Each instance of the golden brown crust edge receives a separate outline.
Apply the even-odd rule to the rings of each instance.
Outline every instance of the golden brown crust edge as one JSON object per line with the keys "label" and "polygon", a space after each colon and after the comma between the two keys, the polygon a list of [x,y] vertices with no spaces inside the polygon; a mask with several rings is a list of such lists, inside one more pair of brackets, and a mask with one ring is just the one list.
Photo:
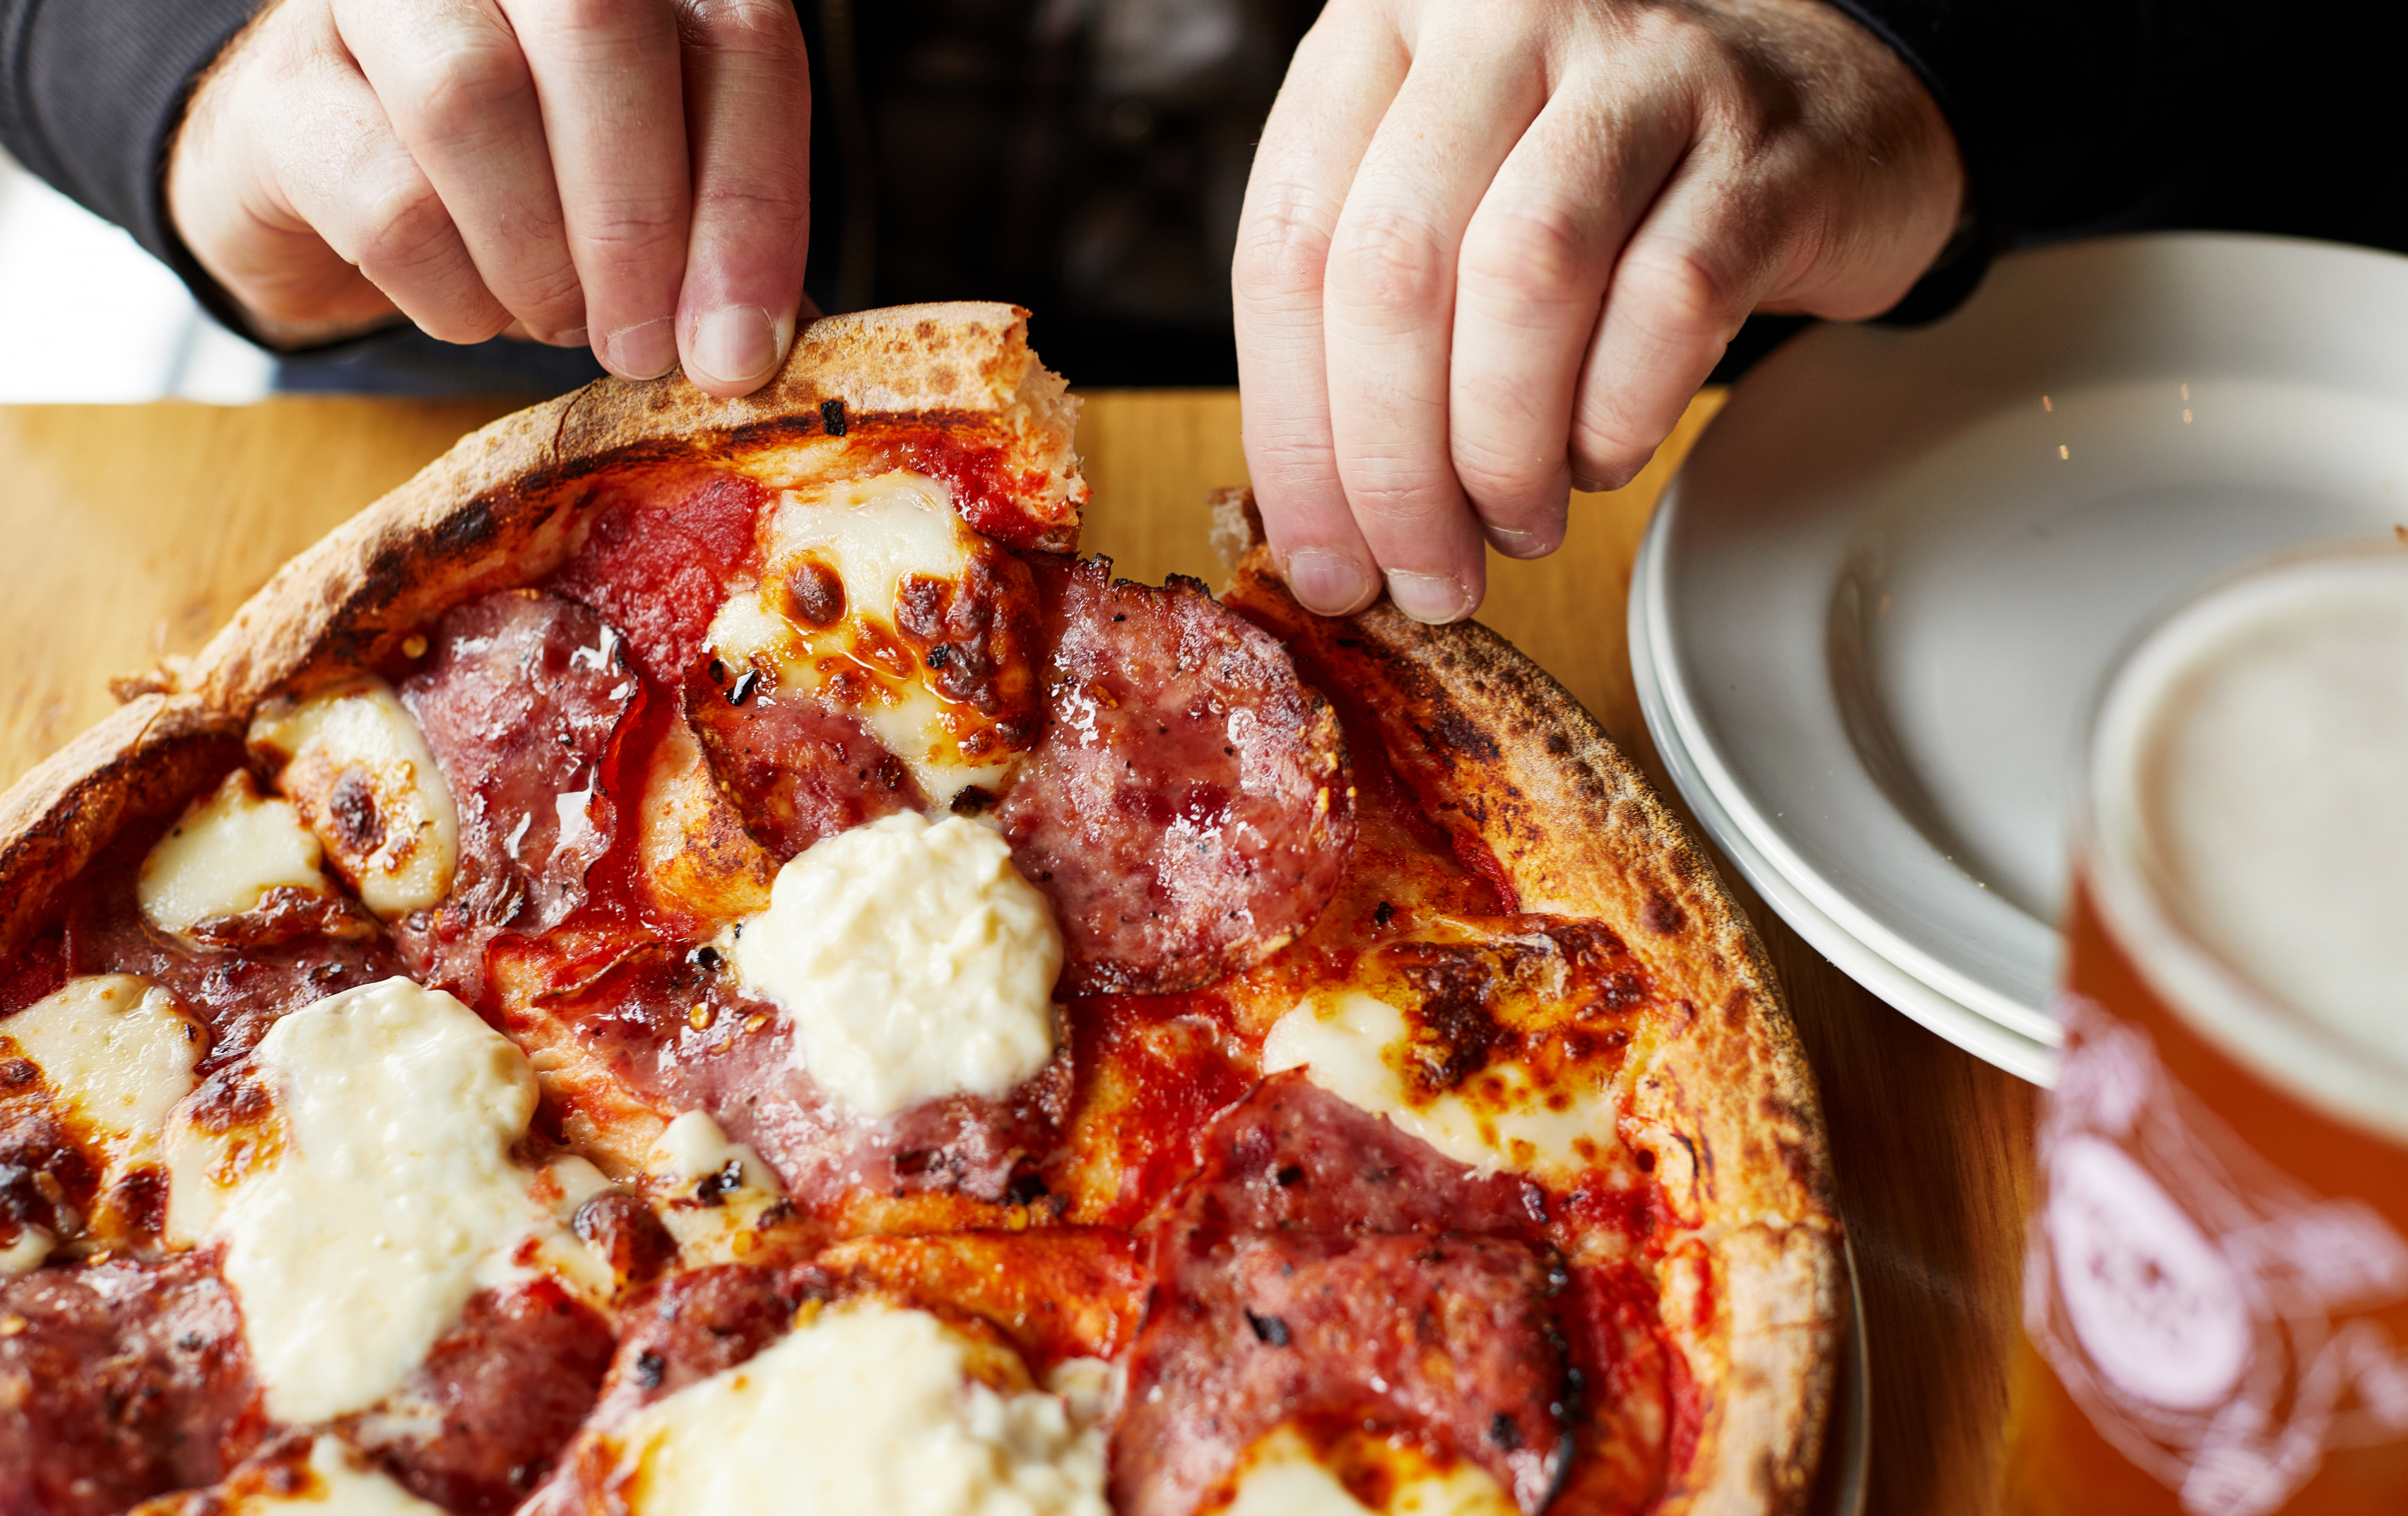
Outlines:
{"label": "golden brown crust edge", "polygon": [[15,955],[44,922],[54,896],[129,825],[171,815],[205,784],[241,759],[241,727],[195,696],[153,694],[136,698],[73,739],[0,794],[0,958]]}
{"label": "golden brown crust edge", "polygon": [[[1667,1494],[1659,1510],[1712,1516],[1799,1511],[1809,1496],[1832,1403],[1847,1308],[1845,1261],[1818,1094],[1761,942],[1692,837],[1577,700],[1510,644],[1476,622],[1431,628],[1383,603],[1349,620],[1350,667],[1384,684],[1368,699],[1388,744],[1453,814],[1443,819],[1479,834],[1531,910],[1602,919],[1692,1000],[1690,1024],[1642,1069],[1626,1138],[1664,1133],[1656,1173],[1685,1235],[1667,1254],[1667,1302],[1695,1299],[1682,1248],[1700,1248],[1713,1264],[1710,1325],[1694,1333],[1666,1315],[1702,1381],[1714,1386],[1692,1466]],[[1259,546],[1238,564],[1231,591],[1239,601],[1301,618]]]}
{"label": "golden brown crust edge", "polygon": [[201,694],[221,710],[245,712],[271,692],[367,666],[436,611],[468,595],[539,578],[566,549],[575,513],[567,484],[595,468],[629,461],[745,465],[760,463],[828,428],[875,429],[881,417],[940,423],[950,435],[1003,450],[1009,465],[1025,477],[1041,477],[1046,526],[1034,546],[1073,550],[1085,493],[1071,446],[1077,406],[1026,346],[1026,312],[1006,305],[960,302],[875,310],[821,320],[803,330],[779,376],[755,394],[732,400],[708,396],[677,375],[638,384],[608,379],[475,431],[417,475],[285,565],[186,667],[152,679],[149,687]]}

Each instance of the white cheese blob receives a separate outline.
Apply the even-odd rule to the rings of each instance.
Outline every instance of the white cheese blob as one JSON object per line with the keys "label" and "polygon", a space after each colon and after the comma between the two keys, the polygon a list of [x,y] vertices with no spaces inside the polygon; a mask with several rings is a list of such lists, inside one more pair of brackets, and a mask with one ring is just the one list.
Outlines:
{"label": "white cheese blob", "polygon": [[322,895],[333,893],[320,866],[322,848],[294,805],[284,800],[260,797],[249,771],[236,769],[209,794],[194,802],[147,854],[136,880],[136,901],[145,918],[158,929],[189,941],[192,929],[203,920],[241,914],[255,908],[269,889],[289,887]]}
{"label": "white cheese blob", "polygon": [[[1519,1516],[1519,1509],[1488,1471],[1464,1459],[1440,1465],[1410,1442],[1354,1435],[1323,1455],[1294,1429],[1283,1425],[1258,1441],[1242,1453],[1224,1516]],[[1377,1505],[1365,1505],[1350,1486],[1385,1495]],[[1369,1477],[1342,1479],[1340,1470]]]}
{"label": "white cheese blob", "polygon": [[1510,1061],[1494,1062],[1455,1089],[1417,1097],[1405,1071],[1411,1066],[1411,1028],[1403,1012],[1364,990],[1340,989],[1316,994],[1280,1017],[1264,1042],[1264,1074],[1302,1067],[1309,1081],[1428,1144],[1441,1153],[1485,1174],[1502,1168],[1533,1174],[1568,1176],[1597,1166],[1614,1141],[1614,1108],[1602,1088],[1545,1088],[1524,1065]]}
{"label": "white cheese blob", "polygon": [[625,1483],[617,1488],[632,1516],[1110,1516],[1103,1494],[1102,1429],[1077,1421],[1065,1398],[1026,1386],[1025,1371],[1009,1351],[971,1339],[925,1312],[867,1302],[823,1311],[752,1359],[665,1398],[640,1412],[618,1437]]}
{"label": "white cheese blob", "polygon": [[738,927],[729,954],[746,992],[780,1004],[792,1018],[804,1067],[819,1084],[865,1115],[881,1117],[928,1099],[965,1093],[998,1097],[1042,1068],[1055,1050],[1051,992],[1062,961],[1061,939],[1043,897],[1016,871],[1007,845],[992,830],[956,817],[932,823],[915,813],[899,813],[821,840],[782,866],[773,886],[770,908]]}
{"label": "white cheese blob", "polygon": [[414,719],[386,682],[367,676],[337,685],[297,705],[277,701],[255,716],[249,737],[252,750],[281,767],[277,787],[294,802],[333,862],[370,910],[388,922],[437,904],[449,893],[458,855],[458,814],[455,801]]}
{"label": "white cheese blob", "polygon": [[[734,667],[752,666],[774,675],[778,690],[805,694],[823,687],[824,661],[841,660],[862,630],[894,644],[898,588],[908,576],[955,581],[968,576],[982,544],[954,511],[947,486],[926,476],[901,470],[868,479],[784,493],[765,525],[763,585],[733,594],[715,617],[707,637],[710,651]],[[976,713],[940,698],[919,670],[899,679],[857,657],[855,673],[870,677],[878,692],[852,708],[872,735],[908,768],[933,807],[941,808],[972,783],[997,792],[1017,764],[1018,753],[999,751],[982,760],[961,751],[963,732],[982,724]],[[783,609],[788,575],[805,558],[835,569],[843,589],[846,619],[826,630],[797,625]]]}
{"label": "white cheese blob", "polygon": [[[282,1516],[286,1513],[305,1513],[308,1516],[443,1516],[442,1509],[418,1498],[334,1437],[322,1436],[314,1440],[296,1481],[288,1465],[257,1465],[239,1469],[208,1493],[207,1509],[223,1516]],[[169,1497],[136,1508],[132,1516],[186,1510],[190,1497]]]}
{"label": "white cheese blob", "polygon": [[27,1225],[21,1226],[14,1239],[0,1249],[0,1278],[24,1274],[41,1266],[57,1244],[57,1237],[43,1227]]}
{"label": "white cheese blob", "polygon": [[710,1114],[697,1108],[679,1115],[663,1130],[646,1157],[644,1190],[653,1198],[655,1211],[679,1248],[681,1264],[690,1267],[742,1259],[758,1247],[758,1230],[784,1194],[777,1174],[749,1146],[732,1141]]}
{"label": "white cheese blob", "polygon": [[225,1277],[242,1301],[245,1335],[274,1420],[307,1425],[370,1408],[396,1389],[478,1290],[517,1277],[509,1256],[520,1239],[554,1231],[566,1198],[561,1172],[541,1176],[512,1162],[509,1148],[524,1135],[537,1103],[537,1082],[522,1052],[452,995],[397,978],[333,995],[277,1021],[250,1057],[250,1073],[266,1086],[275,1106],[266,1129],[213,1134],[191,1101],[179,1110],[166,1137],[171,1183],[167,1235],[174,1243],[223,1242]]}
{"label": "white cheese blob", "polygon": [[113,1167],[153,1159],[171,1110],[195,1086],[194,1069],[208,1044],[207,1034],[164,989],[134,975],[109,975],[80,978],[0,1023],[0,1056],[20,1055],[36,1065],[71,1130],[110,1158]]}

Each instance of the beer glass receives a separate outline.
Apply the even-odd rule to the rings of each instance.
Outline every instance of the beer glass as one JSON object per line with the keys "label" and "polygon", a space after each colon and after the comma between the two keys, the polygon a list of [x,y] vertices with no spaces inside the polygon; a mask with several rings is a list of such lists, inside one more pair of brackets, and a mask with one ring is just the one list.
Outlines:
{"label": "beer glass", "polygon": [[2061,1005],[2068,1036],[2061,1078],[2042,1108],[2009,1436],[2008,1509],[2016,1512],[2241,1516],[2408,1512],[2408,532],[2401,543],[2319,549],[2264,565],[2211,588],[2144,634],[2112,676],[2096,713],[2079,784]]}

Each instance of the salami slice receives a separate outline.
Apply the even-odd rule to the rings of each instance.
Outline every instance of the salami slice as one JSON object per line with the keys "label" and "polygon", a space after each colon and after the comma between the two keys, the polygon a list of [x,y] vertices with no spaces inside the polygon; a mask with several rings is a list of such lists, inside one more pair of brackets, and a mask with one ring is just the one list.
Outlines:
{"label": "salami slice", "polygon": [[636,948],[568,993],[544,999],[543,1013],[562,1020],[631,1087],[662,1109],[709,1112],[730,1137],[752,1148],[777,1172],[790,1197],[806,1208],[832,1203],[853,1189],[894,1194],[941,1191],[995,1203],[1032,1184],[1035,1167],[1056,1142],[1070,1094],[1070,1050],[1065,1046],[1045,1068],[1000,1099],[960,1094],[924,1102],[875,1120],[859,1115],[819,1086],[804,1069],[787,1014],[777,1006],[738,994],[713,949]]}
{"label": "salami slice", "polygon": [[156,1265],[120,1260],[72,1268],[46,1268],[0,1281],[0,1510],[56,1516],[102,1516],[166,1491],[213,1482],[250,1452],[265,1432],[233,1293],[217,1275],[213,1258],[187,1255]]}
{"label": "salami slice", "polygon": [[613,1333],[600,1314],[571,1297],[553,1280],[541,1280],[473,1296],[458,1322],[436,1343],[400,1394],[377,1415],[365,1419],[353,1435],[392,1468],[406,1487],[459,1516],[494,1516],[513,1509],[543,1480],[595,1404],[614,1350]]}
{"label": "salami slice", "polygon": [[749,678],[724,691],[704,670],[688,682],[686,716],[715,773],[736,803],[753,839],[781,863],[825,837],[923,803],[920,792],[900,760],[876,741],[854,715],[827,708],[811,695],[792,696],[775,690],[754,693]]}
{"label": "salami slice", "polygon": [[1219,1122],[1208,1138],[1205,1165],[1150,1229],[1156,1290],[1129,1360],[1127,1407],[1113,1435],[1111,1466],[1116,1509],[1125,1516],[1190,1516],[1228,1476],[1246,1447],[1283,1423],[1319,1418],[1435,1437],[1489,1471],[1526,1512],[1537,1512],[1553,1495],[1569,1460],[1567,1363],[1550,1304],[1564,1277],[1554,1251],[1530,1238],[1537,1197],[1514,1179],[1483,1179],[1290,1074],[1274,1077]]}
{"label": "salami slice", "polygon": [[399,933],[405,953],[422,977],[480,994],[482,947],[501,929],[534,935],[556,925],[585,900],[585,873],[609,849],[617,830],[617,803],[602,781],[614,736],[642,693],[619,633],[589,608],[548,594],[515,590],[491,594],[455,608],[436,625],[425,665],[399,687],[400,697],[419,722],[460,810],[460,857],[451,895],[428,916],[409,919]]}
{"label": "salami slice", "polygon": [[1339,724],[1327,703],[1301,681],[1279,642],[1212,600],[1198,581],[1175,576],[1161,590],[1111,579],[1109,562],[1029,555],[1053,650],[1048,673],[1048,727],[1003,798],[997,815],[1022,870],[1052,898],[1067,942],[1064,993],[1164,993],[1203,985],[1260,960],[1305,930],[1337,889],[1354,835],[1352,800]]}

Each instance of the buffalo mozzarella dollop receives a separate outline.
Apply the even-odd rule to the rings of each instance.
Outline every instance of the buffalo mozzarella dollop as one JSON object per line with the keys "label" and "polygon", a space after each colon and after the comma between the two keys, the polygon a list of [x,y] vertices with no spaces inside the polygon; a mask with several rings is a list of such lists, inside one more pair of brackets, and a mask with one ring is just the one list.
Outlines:
{"label": "buffalo mozzarella dollop", "polygon": [[632,1516],[681,1516],[688,1512],[743,1511],[761,1516],[845,1516],[872,1511],[900,1516],[1109,1516],[1103,1494],[1103,1436],[1076,1400],[1035,1388],[1011,1351],[967,1335],[924,1311],[864,1301],[822,1310],[763,1352],[646,1408],[619,1436],[621,1495]]}
{"label": "buffalo mozzarella dollop", "polygon": [[957,1094],[999,1096],[1045,1067],[1056,1046],[1050,994],[1063,960],[1060,936],[1044,899],[1015,868],[1007,845],[991,829],[956,817],[936,822],[907,811],[823,839],[785,865],[773,883],[770,908],[738,926],[726,951],[746,992],[779,1005],[792,1018],[798,1052],[813,1080],[865,1116],[882,1117],[924,1101]]}
{"label": "buffalo mozzarella dollop", "polygon": [[260,796],[248,771],[236,769],[216,790],[194,803],[146,856],[136,879],[136,902],[144,917],[159,930],[188,940],[194,928],[206,920],[240,915],[256,908],[269,890],[287,887],[323,896],[333,893],[321,868],[322,845],[291,802]]}
{"label": "buffalo mozzarella dollop", "polygon": [[396,1390],[478,1291],[523,1276],[517,1245],[533,1236],[538,1258],[572,1281],[595,1266],[564,1229],[564,1220],[607,1182],[583,1160],[558,1160],[544,1174],[512,1160],[537,1106],[537,1082],[523,1052],[452,995],[398,978],[332,995],[277,1021],[251,1055],[244,1076],[265,1087],[270,1111],[232,1123],[199,1093],[176,1112],[165,1142],[171,1180],[166,1233],[174,1244],[222,1243],[224,1275],[243,1305],[244,1334],[275,1420],[307,1425],[371,1408]]}

